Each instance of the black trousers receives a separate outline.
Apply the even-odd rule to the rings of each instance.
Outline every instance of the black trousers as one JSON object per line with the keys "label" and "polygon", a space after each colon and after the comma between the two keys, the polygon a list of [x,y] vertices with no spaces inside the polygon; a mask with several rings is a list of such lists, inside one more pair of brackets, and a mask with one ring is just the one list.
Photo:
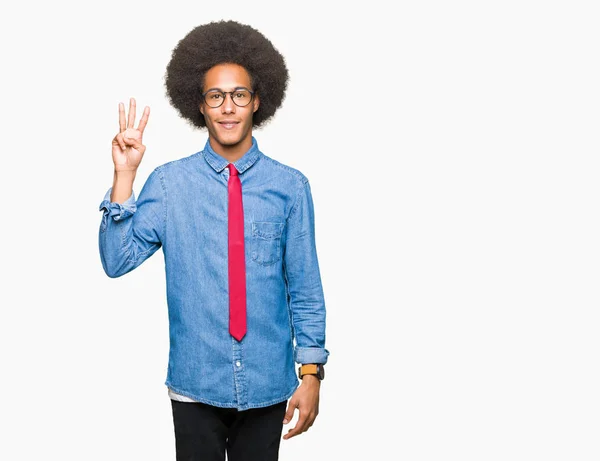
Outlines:
{"label": "black trousers", "polygon": [[277,461],[287,401],[281,402],[271,406],[240,411],[233,408],[221,408],[198,402],[182,402],[171,399],[176,445],[176,461],[224,461],[226,451],[228,461]]}

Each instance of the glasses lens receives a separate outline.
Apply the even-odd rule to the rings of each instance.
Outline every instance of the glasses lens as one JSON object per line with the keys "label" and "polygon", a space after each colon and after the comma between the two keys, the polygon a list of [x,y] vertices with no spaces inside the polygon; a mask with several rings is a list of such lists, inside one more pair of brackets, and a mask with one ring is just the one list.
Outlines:
{"label": "glasses lens", "polygon": [[225,95],[221,92],[217,90],[212,90],[206,93],[204,98],[207,105],[214,108],[219,106],[223,103],[224,97]]}
{"label": "glasses lens", "polygon": [[232,98],[235,104],[241,107],[245,106],[249,104],[251,100],[251,94],[248,90],[241,89],[234,91],[232,94]]}

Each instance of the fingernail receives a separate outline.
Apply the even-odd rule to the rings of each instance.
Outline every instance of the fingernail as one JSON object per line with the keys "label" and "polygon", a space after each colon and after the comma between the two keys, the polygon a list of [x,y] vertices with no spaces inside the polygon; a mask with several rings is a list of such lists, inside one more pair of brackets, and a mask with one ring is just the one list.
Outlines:
{"label": "fingernail", "polygon": [[288,419],[284,419],[283,422],[283,424],[287,424],[288,423]]}

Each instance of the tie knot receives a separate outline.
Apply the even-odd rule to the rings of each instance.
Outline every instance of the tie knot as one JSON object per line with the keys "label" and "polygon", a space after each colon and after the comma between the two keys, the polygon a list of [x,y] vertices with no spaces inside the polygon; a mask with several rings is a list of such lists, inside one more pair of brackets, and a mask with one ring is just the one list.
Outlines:
{"label": "tie knot", "polygon": [[230,175],[235,176],[239,175],[237,170],[233,164],[234,163],[229,163],[228,166],[230,173]]}

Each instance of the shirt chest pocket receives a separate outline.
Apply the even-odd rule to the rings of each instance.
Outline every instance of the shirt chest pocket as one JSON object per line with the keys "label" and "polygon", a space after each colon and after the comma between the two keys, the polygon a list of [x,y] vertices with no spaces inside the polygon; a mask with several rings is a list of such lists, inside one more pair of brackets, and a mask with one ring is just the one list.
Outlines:
{"label": "shirt chest pocket", "polygon": [[274,264],[281,259],[281,244],[284,222],[270,222],[262,221],[262,222],[252,222],[252,233],[250,243],[250,250],[251,259],[255,262],[262,265],[270,265]]}

